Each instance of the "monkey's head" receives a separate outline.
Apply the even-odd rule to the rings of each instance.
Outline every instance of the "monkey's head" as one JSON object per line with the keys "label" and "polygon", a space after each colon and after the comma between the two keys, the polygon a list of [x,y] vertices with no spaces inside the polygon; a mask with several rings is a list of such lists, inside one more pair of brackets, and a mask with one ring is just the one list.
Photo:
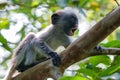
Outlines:
{"label": "monkey's head", "polygon": [[55,27],[59,27],[60,31],[61,30],[66,34],[70,36],[73,36],[75,31],[77,30],[78,26],[78,19],[76,15],[73,11],[72,9],[62,9],[64,10],[59,10],[54,13],[51,18],[52,22],[52,23]]}

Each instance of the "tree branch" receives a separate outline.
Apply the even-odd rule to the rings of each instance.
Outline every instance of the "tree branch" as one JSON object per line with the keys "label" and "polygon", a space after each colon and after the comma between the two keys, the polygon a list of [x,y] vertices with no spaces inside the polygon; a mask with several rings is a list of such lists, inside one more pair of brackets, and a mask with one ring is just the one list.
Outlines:
{"label": "tree branch", "polygon": [[60,66],[64,66],[63,70],[68,67],[72,64],[81,60],[89,56],[90,55],[89,53],[91,49],[92,49],[105,38],[111,33],[118,27],[119,27],[120,23],[120,7],[116,8],[115,10],[113,10],[109,13],[100,21],[89,30],[84,34],[80,37],[73,43],[63,52],[62,53],[62,60],[63,58],[62,65]]}
{"label": "tree branch", "polygon": [[104,48],[101,50],[96,50],[94,49],[89,52],[89,56],[104,55],[120,55],[120,48]]}
{"label": "tree branch", "polygon": [[115,54],[119,53],[119,49],[116,49],[116,51],[112,49],[104,49],[104,51],[99,53],[95,52],[92,49],[100,42],[116,29],[119,25],[120,27],[120,7],[117,8],[109,13],[100,21],[95,25],[88,31],[80,37],[74,42],[65,50],[61,53],[62,61],[61,65],[57,68],[53,66],[52,65],[51,61],[49,60],[39,64],[28,70],[17,76],[12,79],[13,80],[19,80],[17,79],[22,80],[44,80],[48,77],[51,77],[55,79],[58,79],[67,67],[68,67],[74,63],[75,63],[81,60],[90,56],[102,54],[105,52],[105,54],[111,54],[115,53]]}

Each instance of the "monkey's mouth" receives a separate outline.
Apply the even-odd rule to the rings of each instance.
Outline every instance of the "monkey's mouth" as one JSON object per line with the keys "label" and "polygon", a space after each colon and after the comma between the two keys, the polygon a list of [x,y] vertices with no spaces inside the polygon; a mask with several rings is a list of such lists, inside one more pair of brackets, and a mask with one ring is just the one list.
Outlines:
{"label": "monkey's mouth", "polygon": [[70,36],[73,36],[75,31],[77,30],[77,27],[73,28],[72,28],[70,32]]}

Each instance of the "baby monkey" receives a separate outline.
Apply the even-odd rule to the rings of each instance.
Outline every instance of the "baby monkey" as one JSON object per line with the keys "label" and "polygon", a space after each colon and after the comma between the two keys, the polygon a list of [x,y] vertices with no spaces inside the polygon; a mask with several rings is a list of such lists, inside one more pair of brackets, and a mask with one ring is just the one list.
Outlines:
{"label": "baby monkey", "polygon": [[69,44],[71,44],[71,40],[70,40],[69,36],[73,36],[75,31],[77,30],[78,24],[78,19],[76,15],[73,11],[72,9],[66,8],[65,9],[56,11],[51,17],[51,24],[47,27],[41,31],[36,34],[34,33],[29,33],[21,42],[15,50],[14,55],[13,53],[12,66],[10,68],[9,72],[6,76],[4,80],[11,80],[12,76],[16,70],[20,72],[22,72],[36,65],[37,64],[42,62],[46,60],[51,58],[52,60],[53,65],[58,67],[60,65],[61,59],[59,55],[55,52],[54,51],[60,46],[68,47]]}

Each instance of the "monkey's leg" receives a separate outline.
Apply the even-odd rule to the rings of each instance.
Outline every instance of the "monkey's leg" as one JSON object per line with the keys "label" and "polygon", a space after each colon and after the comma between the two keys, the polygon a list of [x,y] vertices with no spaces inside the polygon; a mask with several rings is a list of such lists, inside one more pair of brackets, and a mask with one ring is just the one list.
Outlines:
{"label": "monkey's leg", "polygon": [[15,69],[14,64],[12,64],[7,73],[3,80],[11,80],[12,77],[15,71]]}

